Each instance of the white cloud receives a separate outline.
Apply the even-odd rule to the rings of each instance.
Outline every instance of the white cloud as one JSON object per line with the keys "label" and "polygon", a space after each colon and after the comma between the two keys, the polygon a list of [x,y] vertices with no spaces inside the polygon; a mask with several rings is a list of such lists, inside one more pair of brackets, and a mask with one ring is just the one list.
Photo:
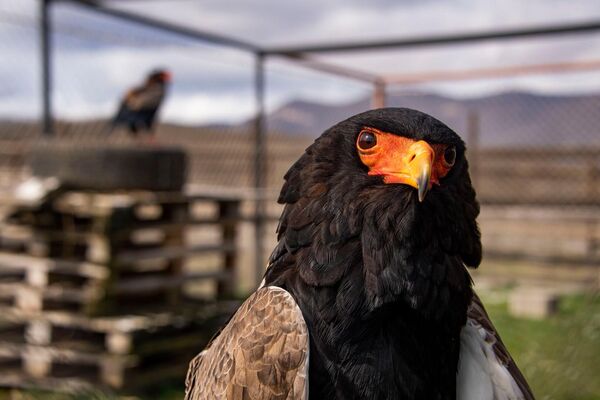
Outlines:
{"label": "white cloud", "polygon": [[254,109],[254,104],[241,96],[229,95],[210,96],[203,94],[179,96],[166,102],[161,114],[166,121],[174,121],[185,124],[217,123],[222,121],[237,122],[241,122],[250,117]]}
{"label": "white cloud", "polygon": [[493,2],[489,0],[448,0],[444,1],[426,0],[379,0],[375,1],[347,0],[307,0],[296,2],[283,2],[279,0],[235,1],[208,0],[200,2],[187,2],[174,0],[123,2],[111,1],[112,6],[162,18],[190,26],[209,30],[267,45],[282,44],[293,42],[313,42],[337,40],[363,40],[376,37],[388,37],[468,30],[523,26],[547,23],[563,23],[591,19],[600,15],[596,0],[506,0]]}

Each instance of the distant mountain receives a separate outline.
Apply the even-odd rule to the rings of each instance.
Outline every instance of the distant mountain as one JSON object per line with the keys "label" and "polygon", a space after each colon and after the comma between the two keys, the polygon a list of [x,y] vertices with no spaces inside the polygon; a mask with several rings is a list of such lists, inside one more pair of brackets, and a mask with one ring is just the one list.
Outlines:
{"label": "distant mountain", "polygon": [[[587,145],[600,146],[600,95],[590,95],[552,96],[521,92],[508,92],[479,98],[458,99],[431,94],[415,93],[388,96],[388,106],[413,108],[426,112],[441,120],[457,131],[466,139],[469,114],[476,115],[479,122],[479,143],[484,147],[511,146],[517,143],[526,146]],[[284,134],[316,136],[335,123],[369,108],[369,99],[342,105],[332,105],[301,101],[290,102],[268,116],[269,130]]]}
{"label": "distant mountain", "polygon": [[[600,94],[582,95],[546,95],[514,91],[482,97],[462,99],[427,93],[395,94],[388,96],[388,106],[413,108],[428,113],[441,120],[455,130],[468,142],[469,136],[468,127],[469,115],[477,116],[479,131],[478,140],[481,147],[552,147],[563,146],[600,148]],[[300,140],[315,138],[332,125],[347,118],[370,108],[370,98],[354,102],[335,105],[296,100],[288,103],[267,116],[268,131]],[[191,127],[166,124],[160,129],[172,132],[177,131],[194,138],[200,132],[218,131],[225,141],[229,135],[247,135],[253,128],[253,120],[231,126],[225,123]],[[0,139],[21,139],[26,136],[38,137],[40,133],[39,121],[13,120],[0,120]],[[105,138],[105,120],[90,120],[86,121],[56,121],[57,131],[64,135],[98,135]]]}

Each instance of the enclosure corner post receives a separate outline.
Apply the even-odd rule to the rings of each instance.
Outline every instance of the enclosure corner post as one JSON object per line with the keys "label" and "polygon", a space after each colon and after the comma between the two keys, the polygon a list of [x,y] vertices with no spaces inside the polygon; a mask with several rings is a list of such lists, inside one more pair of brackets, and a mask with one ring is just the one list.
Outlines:
{"label": "enclosure corner post", "polygon": [[42,95],[42,134],[49,136],[54,135],[54,123],[52,113],[52,79],[51,56],[51,33],[52,35],[51,24],[50,9],[52,0],[40,0],[40,24],[39,28],[40,32],[41,69]]}
{"label": "enclosure corner post", "polygon": [[386,106],[386,83],[382,80],[378,80],[374,83],[374,87],[373,89],[371,107],[374,109],[378,108],[382,108]]}
{"label": "enclosure corner post", "polygon": [[264,250],[263,243],[265,232],[265,202],[264,193],[266,185],[266,179],[265,175],[266,169],[265,130],[265,54],[256,52],[255,77],[255,105],[256,113],[255,118],[254,137],[255,141],[254,174],[255,204],[255,282],[257,286],[261,282],[265,267],[264,262]]}

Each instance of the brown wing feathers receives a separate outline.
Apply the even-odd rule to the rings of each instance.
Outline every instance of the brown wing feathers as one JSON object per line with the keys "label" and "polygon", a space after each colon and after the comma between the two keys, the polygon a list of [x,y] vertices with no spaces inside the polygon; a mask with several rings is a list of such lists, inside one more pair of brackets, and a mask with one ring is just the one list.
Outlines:
{"label": "brown wing feathers", "polygon": [[267,287],[258,290],[241,306],[230,322],[208,347],[191,361],[186,382],[186,400],[223,399],[234,400],[238,399],[261,400],[265,399],[296,400],[306,399],[308,350],[308,332],[300,310],[290,294],[281,288]]}

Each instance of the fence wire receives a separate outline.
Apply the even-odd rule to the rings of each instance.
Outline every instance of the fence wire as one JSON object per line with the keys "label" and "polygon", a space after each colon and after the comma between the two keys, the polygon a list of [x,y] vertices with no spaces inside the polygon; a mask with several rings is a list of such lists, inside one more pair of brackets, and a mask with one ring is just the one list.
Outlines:
{"label": "fence wire", "polygon": [[[493,93],[463,99],[450,94],[448,82],[388,87],[387,105],[419,109],[440,119],[459,132],[467,142],[472,177],[483,207],[482,226],[489,253],[517,256],[536,254],[561,259],[598,263],[600,259],[600,225],[598,221],[600,202],[600,95],[586,93],[541,93],[526,89],[535,77],[520,77],[517,88],[504,78],[475,82],[495,88]],[[123,129],[108,136],[106,127],[126,90],[141,83],[150,70],[161,67],[171,70],[174,79],[160,112],[156,136],[159,143],[181,146],[189,152],[189,183],[223,187],[252,188],[254,180],[254,57],[250,54],[215,46],[111,18],[68,3],[58,3],[51,8],[52,28],[53,109],[56,121],[56,139],[72,145],[134,142]],[[293,64],[276,60],[267,62],[267,190],[275,196],[287,169],[325,128],[370,107],[371,86],[308,70]],[[26,175],[26,157],[29,148],[42,140],[40,132],[41,98],[38,1],[32,0],[5,0],[0,6],[0,52],[4,55],[0,68],[0,184],[7,190]],[[600,71],[563,74],[547,74],[542,79],[600,82]],[[267,210],[277,216],[278,208],[271,202]]]}

